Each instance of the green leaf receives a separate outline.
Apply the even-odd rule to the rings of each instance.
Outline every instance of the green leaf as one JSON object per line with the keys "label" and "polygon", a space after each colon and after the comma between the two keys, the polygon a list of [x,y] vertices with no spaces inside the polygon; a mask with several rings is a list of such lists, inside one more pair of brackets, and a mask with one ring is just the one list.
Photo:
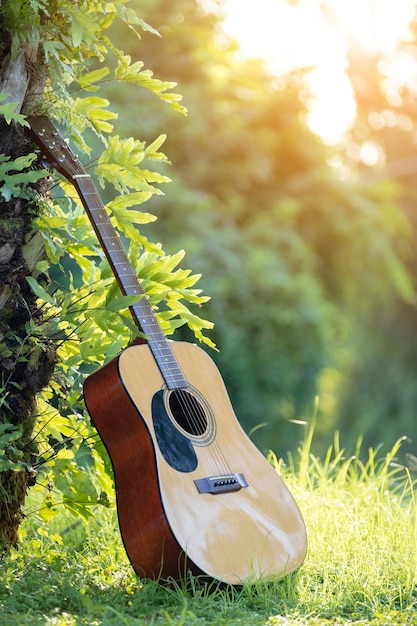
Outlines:
{"label": "green leaf", "polygon": [[112,183],[121,194],[129,193],[132,189],[139,192],[150,193],[162,193],[150,184],[154,182],[163,183],[170,181],[167,177],[155,172],[151,172],[143,170],[138,167],[145,157],[145,144],[131,137],[126,139],[122,139],[117,135],[109,138],[107,147],[99,157],[97,165],[97,175],[100,183],[103,187],[106,181]]}
{"label": "green leaf", "polygon": [[55,500],[50,495],[45,497],[42,504],[42,508],[40,509],[39,513],[41,517],[44,521],[48,522],[59,513],[59,509]]}
{"label": "green leaf", "polygon": [[148,146],[146,147],[145,152],[147,156],[151,157],[160,156],[159,149],[166,140],[167,136],[166,134],[161,134]]}
{"label": "green leaf", "polygon": [[131,224],[146,224],[155,221],[156,217],[151,214],[143,212],[126,209],[118,208],[113,208],[113,213],[117,220],[119,227],[124,224],[124,225]]}
{"label": "green leaf", "polygon": [[99,87],[95,84],[101,81],[109,74],[110,70],[108,67],[103,67],[103,68],[86,72],[77,78],[81,88],[89,91],[99,89]]}
{"label": "green leaf", "polygon": [[[15,108],[21,104],[18,102],[9,102],[0,105],[0,116],[4,116],[6,123],[10,125],[11,122],[14,121],[24,126],[29,127],[29,124],[26,120],[26,116],[15,111]],[[0,93],[0,102],[5,102],[3,101],[10,97],[8,93]]]}
{"label": "green leaf", "polygon": [[29,284],[31,288],[36,295],[38,297],[42,300],[52,305],[56,304],[54,300],[46,290],[37,282],[33,276],[26,276],[26,280]]}
{"label": "green leaf", "polygon": [[35,159],[37,158],[35,153],[31,153],[12,160],[7,156],[0,153],[0,193],[7,202],[13,197],[29,197],[29,192],[25,189],[29,183],[33,183],[45,177],[48,173],[44,170],[35,170],[23,171],[30,167]]}
{"label": "green leaf", "polygon": [[148,24],[141,18],[139,17],[133,9],[126,7],[124,4],[118,5],[117,3],[116,8],[117,15],[126,23],[130,26],[135,25],[139,25],[142,29],[142,30],[150,32],[155,35],[161,37],[160,33],[154,28]]}
{"label": "green leaf", "polygon": [[115,71],[115,78],[122,81],[129,82],[139,85],[149,90],[155,95],[169,104],[179,112],[186,114],[187,111],[185,107],[178,104],[182,99],[181,95],[166,91],[176,86],[175,82],[162,81],[153,77],[153,72],[150,70],[143,70],[143,62],[139,61],[132,63],[130,55],[123,55],[119,58],[117,67]]}
{"label": "green leaf", "polygon": [[[147,201],[153,194],[149,192],[134,192],[130,193],[126,193],[118,196],[113,200],[106,205],[112,211],[117,211],[124,208],[137,205]],[[147,222],[156,220],[156,217],[148,213],[146,214],[148,217]]]}
{"label": "green leaf", "polygon": [[45,59],[47,63],[51,62],[52,60],[60,62],[61,60],[60,55],[60,51],[64,49],[64,44],[60,41],[52,40],[50,41],[46,40],[42,43],[45,56]]}
{"label": "green leaf", "polygon": [[122,296],[115,298],[111,299],[110,301],[106,303],[106,309],[113,312],[117,312],[130,307],[137,303],[137,302],[143,298],[143,294],[138,296],[136,295],[134,296]]}
{"label": "green leaf", "polygon": [[90,96],[83,98],[76,98],[73,104],[75,113],[84,113],[98,131],[106,132],[112,132],[114,126],[107,121],[117,119],[117,114],[106,109],[109,105],[109,101],[107,99],[96,96]]}
{"label": "green leaf", "polygon": [[88,11],[86,3],[77,10],[66,9],[71,17],[71,34],[73,46],[76,48],[80,46],[81,42],[93,42],[96,38],[98,32],[100,28],[98,21],[98,15],[93,11]]}

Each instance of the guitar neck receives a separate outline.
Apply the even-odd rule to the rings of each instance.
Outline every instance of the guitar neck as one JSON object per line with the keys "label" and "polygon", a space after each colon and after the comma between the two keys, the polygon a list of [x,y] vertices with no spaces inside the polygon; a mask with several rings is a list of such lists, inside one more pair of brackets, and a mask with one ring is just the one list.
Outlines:
{"label": "guitar neck", "polygon": [[130,309],[134,320],[139,329],[145,334],[152,353],[166,384],[169,389],[187,387],[187,382],[168,342],[160,327],[153,311],[138,280],[121,242],[111,223],[100,197],[89,175],[84,173],[73,176],[73,183],[77,190],[116,279],[123,294],[130,296],[143,295]]}

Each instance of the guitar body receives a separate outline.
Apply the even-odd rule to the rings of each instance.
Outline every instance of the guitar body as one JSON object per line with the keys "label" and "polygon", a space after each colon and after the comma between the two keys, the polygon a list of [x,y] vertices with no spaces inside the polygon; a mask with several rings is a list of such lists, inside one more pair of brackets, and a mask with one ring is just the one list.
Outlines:
{"label": "guitar body", "polygon": [[111,362],[90,376],[85,383],[84,394],[89,413],[108,451],[114,471],[119,522],[126,551],[134,569],[141,576],[155,579],[184,578],[187,570],[236,585],[270,576],[282,576],[300,566],[306,554],[306,531],[299,509],[280,477],[244,433],[235,416],[220,374],[214,363],[205,352],[193,344],[174,342],[171,347],[188,383],[186,390],[168,391],[148,344],[130,346]]}

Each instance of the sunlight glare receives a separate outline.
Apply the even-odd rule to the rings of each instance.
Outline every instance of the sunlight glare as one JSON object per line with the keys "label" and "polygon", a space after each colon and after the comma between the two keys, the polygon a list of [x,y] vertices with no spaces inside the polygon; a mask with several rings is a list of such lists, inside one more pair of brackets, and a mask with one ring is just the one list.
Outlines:
{"label": "sunlight glare", "polygon": [[[311,128],[328,143],[336,143],[351,125],[355,115],[355,106],[352,88],[346,74],[348,46],[353,45],[368,54],[382,53],[388,59],[399,39],[404,34],[415,10],[415,0],[403,0],[395,3],[391,0],[327,0],[324,10],[319,7],[324,3],[301,0],[294,6],[283,0],[259,0],[255,3],[242,0],[225,0],[225,13],[224,30],[238,40],[245,56],[263,58],[272,72],[279,75],[300,67],[315,67],[310,75],[309,82],[313,97],[308,122]],[[409,59],[404,59],[404,64],[397,60],[397,72],[410,77]]]}

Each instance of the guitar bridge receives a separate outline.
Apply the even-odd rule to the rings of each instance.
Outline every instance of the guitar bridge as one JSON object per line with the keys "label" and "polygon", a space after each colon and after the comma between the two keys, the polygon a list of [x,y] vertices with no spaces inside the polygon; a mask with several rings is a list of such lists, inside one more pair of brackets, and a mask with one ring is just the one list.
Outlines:
{"label": "guitar bridge", "polygon": [[241,473],[229,473],[231,474],[216,475],[194,480],[195,485],[200,493],[206,493],[215,494],[229,492],[239,491],[241,488],[249,486],[243,474]]}

